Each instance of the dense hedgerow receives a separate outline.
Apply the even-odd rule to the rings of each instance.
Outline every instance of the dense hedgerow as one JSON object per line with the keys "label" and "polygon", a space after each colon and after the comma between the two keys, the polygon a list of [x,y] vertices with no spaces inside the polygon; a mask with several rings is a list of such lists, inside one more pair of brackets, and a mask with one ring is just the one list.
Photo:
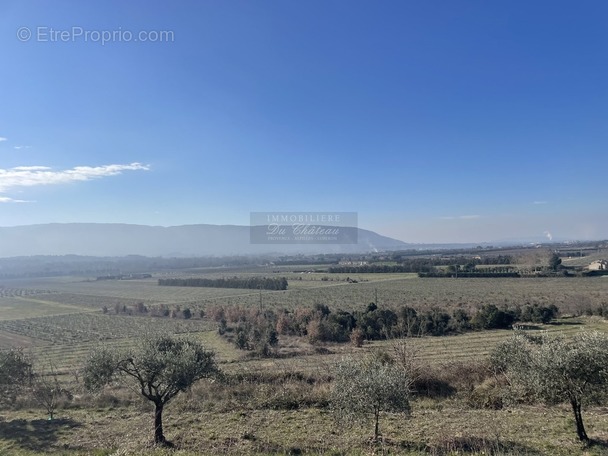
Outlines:
{"label": "dense hedgerow", "polygon": [[215,279],[203,278],[176,278],[158,279],[158,286],[202,287],[251,289],[276,290],[286,290],[288,286],[287,278],[283,277],[247,277],[243,278],[237,277],[219,278]]}

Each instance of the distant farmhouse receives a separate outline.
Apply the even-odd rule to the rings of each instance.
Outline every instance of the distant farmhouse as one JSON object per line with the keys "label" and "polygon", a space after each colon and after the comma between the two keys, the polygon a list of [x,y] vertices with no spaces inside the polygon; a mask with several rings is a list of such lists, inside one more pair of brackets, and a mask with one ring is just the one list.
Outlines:
{"label": "distant farmhouse", "polygon": [[601,271],[608,270],[608,260],[601,259],[599,260],[593,261],[587,268],[588,270],[593,271]]}

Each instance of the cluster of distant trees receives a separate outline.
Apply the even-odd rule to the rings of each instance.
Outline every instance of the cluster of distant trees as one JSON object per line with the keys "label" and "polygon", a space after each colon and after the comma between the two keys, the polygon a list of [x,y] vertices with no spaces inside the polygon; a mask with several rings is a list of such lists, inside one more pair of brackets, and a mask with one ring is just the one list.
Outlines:
{"label": "cluster of distant trees", "polygon": [[134,273],[130,274],[125,274],[109,275],[99,276],[95,279],[98,281],[109,280],[124,280],[143,279],[150,278],[153,276],[149,273]]}
{"label": "cluster of distant trees", "polygon": [[416,258],[400,258],[398,264],[389,265],[381,263],[375,263],[358,266],[354,265],[339,265],[328,268],[328,273],[408,273],[433,272],[437,266],[443,266],[464,265],[465,269],[473,269],[478,265],[507,265],[512,264],[512,257],[508,255],[499,255],[494,257],[474,258],[461,256],[461,257],[440,258],[438,257]]}
{"label": "cluster of distant trees", "polygon": [[209,309],[208,316],[218,322],[219,333],[229,339],[240,349],[251,351],[261,356],[271,356],[278,347],[278,337],[282,335],[306,336],[311,343],[322,342],[352,342],[359,346],[365,340],[377,340],[426,335],[439,336],[483,329],[508,329],[516,322],[547,323],[558,316],[559,310],[555,305],[545,306],[535,304],[513,309],[500,308],[492,304],[484,305],[474,313],[470,313],[463,309],[457,309],[451,312],[435,308],[422,311],[406,306],[394,310],[379,308],[374,303],[370,303],[365,310],[350,312],[341,310],[333,311],[326,305],[320,303],[310,308],[297,308],[292,311],[284,309],[278,311],[238,306],[223,307],[217,306]]}
{"label": "cluster of distant trees", "polygon": [[418,275],[422,278],[437,278],[450,277],[473,278],[516,278],[521,277],[521,273],[514,271],[510,271],[497,268],[493,268],[490,270],[468,271],[453,271],[455,270],[442,271],[436,270],[428,272],[419,272]]}
{"label": "cluster of distant trees", "polygon": [[417,272],[421,270],[428,270],[434,267],[426,261],[420,261],[416,260],[416,264],[405,265],[399,264],[392,265],[382,264],[373,264],[357,266],[346,265],[334,266],[328,268],[328,273],[408,273]]}
{"label": "cluster of distant trees", "polygon": [[606,319],[608,319],[608,303],[603,303],[599,306],[594,308],[589,305],[584,309],[582,313],[587,316],[594,316],[592,315],[600,316]]}
{"label": "cluster of distant trees", "polygon": [[[124,304],[116,303],[113,310],[116,315],[126,315],[130,316],[137,315],[146,315],[156,317],[165,317],[175,319],[183,319],[187,320],[193,318],[203,318],[205,314],[203,310],[200,309],[193,311],[188,307],[183,308],[178,304],[171,307],[165,304],[159,304],[158,307],[154,307],[148,308],[143,302],[139,302],[134,306],[128,306]],[[105,314],[109,314],[110,310],[107,306],[103,306],[101,311]]]}
{"label": "cluster of distant trees", "polygon": [[219,278],[215,279],[205,278],[174,278],[158,279],[158,286],[202,287],[225,288],[253,289],[276,290],[286,290],[288,286],[288,280],[284,277],[235,277],[228,278]]}

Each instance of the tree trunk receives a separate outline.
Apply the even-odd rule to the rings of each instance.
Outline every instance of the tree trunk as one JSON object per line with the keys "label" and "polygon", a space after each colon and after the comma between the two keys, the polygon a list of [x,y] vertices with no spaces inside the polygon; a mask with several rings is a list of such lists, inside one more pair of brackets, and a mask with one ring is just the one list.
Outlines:
{"label": "tree trunk", "polygon": [[571,404],[575,418],[577,433],[579,439],[584,442],[588,442],[589,440],[585,430],[582,417],[581,406],[580,401],[575,399],[571,399]]}
{"label": "tree trunk", "polygon": [[155,402],[155,444],[162,444],[162,445],[166,444],[166,440],[163,433],[162,419],[162,415],[163,409],[164,404],[159,402]]}
{"label": "tree trunk", "polygon": [[378,441],[379,433],[379,410],[375,410],[374,412],[375,416],[375,424],[374,437],[374,441]]}

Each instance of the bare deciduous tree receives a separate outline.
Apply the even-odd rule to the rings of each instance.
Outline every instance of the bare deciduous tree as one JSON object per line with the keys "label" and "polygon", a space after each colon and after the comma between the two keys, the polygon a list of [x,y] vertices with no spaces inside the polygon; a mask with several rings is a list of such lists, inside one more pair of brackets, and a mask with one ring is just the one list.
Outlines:
{"label": "bare deciduous tree", "polygon": [[46,410],[51,420],[54,418],[54,413],[62,399],[72,400],[72,396],[71,392],[62,386],[59,380],[57,372],[54,366],[50,365],[47,372],[34,374],[32,382],[32,396],[35,401]]}

